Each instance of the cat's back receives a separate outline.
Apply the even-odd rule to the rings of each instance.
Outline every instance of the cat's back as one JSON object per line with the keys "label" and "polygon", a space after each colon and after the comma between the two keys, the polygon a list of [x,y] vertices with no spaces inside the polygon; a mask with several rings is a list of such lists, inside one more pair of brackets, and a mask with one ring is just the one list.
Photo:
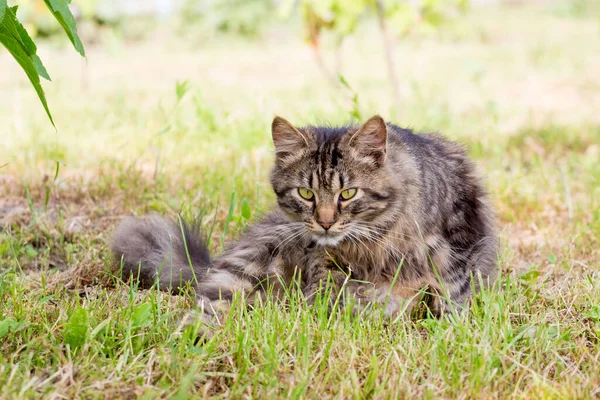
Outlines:
{"label": "cat's back", "polygon": [[[487,193],[474,163],[469,157],[465,148],[461,145],[451,141],[438,134],[416,134],[411,130],[393,126],[388,137],[391,143],[391,149],[400,159],[408,153],[418,171],[419,193],[426,220],[437,221],[444,221],[460,214],[459,220],[464,224],[472,226],[492,225],[490,220],[492,213],[489,205]],[[395,165],[405,165],[402,161]],[[488,231],[482,227],[481,231]]]}
{"label": "cat's back", "polygon": [[437,133],[416,133],[412,130],[389,124],[390,130],[388,138],[390,145],[390,149],[398,157],[408,153],[418,167],[423,178],[427,175],[434,174],[439,179],[451,182],[479,186],[475,165],[469,157],[467,151],[463,145],[449,140]]}
{"label": "cat's back", "polygon": [[458,143],[452,141],[437,133],[415,133],[412,129],[402,128],[392,124],[388,124],[391,128],[389,134],[389,139],[393,146],[409,152],[419,161],[430,161],[434,160],[441,161],[450,161],[454,159],[463,159],[468,160],[468,156],[465,148]]}

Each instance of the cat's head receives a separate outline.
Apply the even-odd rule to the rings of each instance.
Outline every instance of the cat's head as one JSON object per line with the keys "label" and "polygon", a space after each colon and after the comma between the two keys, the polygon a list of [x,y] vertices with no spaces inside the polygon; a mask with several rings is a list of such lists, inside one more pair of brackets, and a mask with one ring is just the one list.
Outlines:
{"label": "cat's head", "polygon": [[272,122],[272,134],[275,147],[276,159],[271,175],[271,181],[280,208],[292,221],[303,222],[308,233],[319,245],[334,246],[345,240],[353,241],[366,236],[377,224],[388,221],[398,194],[393,184],[388,163],[388,129],[384,120],[379,116],[374,116],[361,126],[351,126],[339,128],[311,127],[297,128],[283,118],[277,117]]}

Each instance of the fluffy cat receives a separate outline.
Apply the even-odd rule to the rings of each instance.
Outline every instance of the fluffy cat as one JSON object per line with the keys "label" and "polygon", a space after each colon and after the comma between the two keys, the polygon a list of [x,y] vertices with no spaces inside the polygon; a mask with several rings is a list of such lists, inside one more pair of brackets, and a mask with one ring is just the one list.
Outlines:
{"label": "fluffy cat", "polygon": [[283,118],[277,117],[272,122],[272,135],[275,148],[275,161],[271,174],[271,183],[277,198],[277,207],[253,225],[225,250],[223,254],[211,260],[197,229],[156,217],[124,220],[113,235],[112,250],[125,278],[134,275],[145,288],[157,283],[164,290],[179,289],[188,282],[195,288],[204,319],[226,308],[235,291],[243,291],[250,302],[272,285],[277,289],[290,282],[300,272],[302,289],[310,302],[326,279],[332,279],[337,288],[343,288],[361,304],[382,303],[388,316],[410,310],[425,287],[432,294],[431,309],[437,315],[464,306],[480,285],[493,283],[497,270],[497,238],[492,208],[474,167],[462,147],[434,134],[417,134],[384,121],[380,116],[374,116],[361,126],[330,127],[312,126],[297,128]]}

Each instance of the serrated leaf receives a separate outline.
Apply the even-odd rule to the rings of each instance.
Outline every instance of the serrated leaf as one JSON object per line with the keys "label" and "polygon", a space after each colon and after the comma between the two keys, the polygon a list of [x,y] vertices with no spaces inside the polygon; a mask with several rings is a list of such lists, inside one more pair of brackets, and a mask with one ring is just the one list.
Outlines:
{"label": "serrated leaf", "polygon": [[3,25],[12,36],[20,42],[26,52],[32,59],[37,72],[41,76],[48,80],[51,80],[41,60],[37,55],[37,47],[21,23],[16,17],[16,14],[18,7],[14,6],[8,10],[13,18],[8,18]]}
{"label": "serrated leaf", "polygon": [[86,343],[88,332],[89,318],[87,310],[85,308],[78,306],[73,312],[70,317],[69,320],[64,329],[64,337],[65,343],[69,345],[72,349],[77,348]]}
{"label": "serrated leaf", "polygon": [[25,48],[28,54],[31,55],[35,54],[37,51],[37,47],[21,23],[16,18],[17,6],[10,8],[10,12],[14,15],[15,19],[9,19],[7,22],[14,26],[13,35],[15,31],[20,39],[22,44]]}
{"label": "serrated leaf", "polygon": [[243,198],[241,206],[242,217],[246,219],[250,219],[251,217],[251,209],[247,200]]}
{"label": "serrated leaf", "polygon": [[71,2],[71,0],[44,0],[44,1],[56,19],[64,29],[72,43],[74,47],[81,55],[85,57],[85,51],[82,43],[77,33],[77,29],[75,20],[68,6]]}
{"label": "serrated leaf", "polygon": [[30,323],[25,321],[15,321],[9,318],[6,319],[0,322],[0,338],[8,335],[22,330],[30,326]]}
{"label": "serrated leaf", "polygon": [[51,115],[39,77],[41,75],[49,80],[49,77],[39,58],[35,54],[37,48],[21,24],[16,17],[17,6],[10,8],[6,8],[4,17],[0,23],[0,43],[8,50],[24,71],[28,77],[38,96],[53,126],[55,126],[53,119]]}
{"label": "serrated leaf", "polygon": [[49,81],[51,81],[51,79],[40,58],[35,54],[34,53],[31,57],[35,68],[38,75],[43,77],[44,78]]}
{"label": "serrated leaf", "polygon": [[152,321],[152,305],[149,303],[143,303],[134,307],[132,314],[132,328],[138,328],[150,325]]}
{"label": "serrated leaf", "polygon": [[53,126],[55,125],[46,100],[44,91],[41,85],[38,73],[34,65],[32,58],[28,56],[17,41],[11,37],[0,31],[0,43],[2,43],[20,65],[27,75],[31,83],[36,91],[41,102]]}

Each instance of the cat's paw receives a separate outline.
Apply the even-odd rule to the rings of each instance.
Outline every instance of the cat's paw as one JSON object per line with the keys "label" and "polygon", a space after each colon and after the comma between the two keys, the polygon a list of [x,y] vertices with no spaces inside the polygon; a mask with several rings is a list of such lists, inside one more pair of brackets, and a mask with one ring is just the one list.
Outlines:
{"label": "cat's paw", "polygon": [[393,319],[401,315],[409,313],[411,309],[412,299],[407,299],[393,292],[389,286],[385,285],[377,285],[365,282],[361,282],[354,285],[349,285],[346,291],[347,295],[347,302],[352,304],[352,310],[354,314],[363,314],[367,313],[380,312],[382,316],[389,319]]}
{"label": "cat's paw", "polygon": [[201,296],[197,304],[197,309],[187,312],[180,321],[176,330],[176,333],[181,336],[192,336],[195,344],[206,342],[214,336],[216,330],[221,326],[229,304],[228,302],[219,300],[217,301],[210,301]]}
{"label": "cat's paw", "polygon": [[216,330],[220,325],[220,321],[212,315],[209,315],[203,311],[199,310],[194,310],[186,313],[180,321],[175,331],[175,334],[182,337],[188,337],[194,341],[194,344],[201,344],[211,339],[214,335]]}

